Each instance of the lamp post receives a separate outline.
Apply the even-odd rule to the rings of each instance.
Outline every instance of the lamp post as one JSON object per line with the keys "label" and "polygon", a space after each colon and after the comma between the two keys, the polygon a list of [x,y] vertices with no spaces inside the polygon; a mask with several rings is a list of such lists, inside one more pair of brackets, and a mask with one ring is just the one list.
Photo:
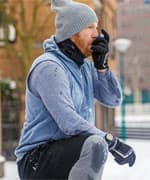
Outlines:
{"label": "lamp post", "polygon": [[0,79],[0,177],[3,177],[4,175],[4,165],[5,159],[2,155],[2,110],[1,95],[1,77]]}
{"label": "lamp post", "polygon": [[[131,44],[131,40],[123,38],[121,38],[116,40],[115,39],[114,45],[119,54],[120,61],[119,59],[120,67],[120,78],[122,90],[123,97],[124,99],[125,93],[125,74],[124,61],[124,57],[126,52],[130,46]],[[125,102],[123,98],[123,101],[121,105],[121,135],[123,140],[125,141],[126,139],[126,131],[125,116],[126,113],[125,108]]]}

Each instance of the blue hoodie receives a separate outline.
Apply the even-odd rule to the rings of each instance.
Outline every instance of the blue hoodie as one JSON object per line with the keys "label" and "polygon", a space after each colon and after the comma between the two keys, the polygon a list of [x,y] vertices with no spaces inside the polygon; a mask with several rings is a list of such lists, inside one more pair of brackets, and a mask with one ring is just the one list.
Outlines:
{"label": "blue hoodie", "polygon": [[25,153],[41,144],[45,143],[50,139],[59,140],[57,139],[68,138],[74,135],[87,133],[94,134],[98,134],[104,138],[105,133],[94,126],[95,117],[94,114],[95,111],[94,106],[94,98],[96,99],[105,106],[113,108],[121,103],[122,97],[119,83],[110,70],[104,73],[97,72],[92,62],[88,59],[84,59],[84,63],[80,68],[77,64],[62,53],[55,42],[54,37],[45,41],[43,45],[45,52],[34,61],[29,72],[26,83],[26,112],[25,121],[19,144],[15,150],[15,154],[17,158],[17,162],[23,157]]}

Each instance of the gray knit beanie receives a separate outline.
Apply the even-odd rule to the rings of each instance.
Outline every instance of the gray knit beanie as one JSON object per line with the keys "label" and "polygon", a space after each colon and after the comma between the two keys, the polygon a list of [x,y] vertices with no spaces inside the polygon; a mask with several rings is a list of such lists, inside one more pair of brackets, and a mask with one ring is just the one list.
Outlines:
{"label": "gray knit beanie", "polygon": [[98,18],[97,18],[96,14],[93,9],[86,5],[82,3],[71,1],[73,0],[51,0],[51,9],[56,12],[55,27],[56,25],[56,35],[55,37],[57,42],[60,42],[65,40],[69,38],[75,34],[79,32],[83,29],[87,27],[91,24],[95,22],[98,22]]}

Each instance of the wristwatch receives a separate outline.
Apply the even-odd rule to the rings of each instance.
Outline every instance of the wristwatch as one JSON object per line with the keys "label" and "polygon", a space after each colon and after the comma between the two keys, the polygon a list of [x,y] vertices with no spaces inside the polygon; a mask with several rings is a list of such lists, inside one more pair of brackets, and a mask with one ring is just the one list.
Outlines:
{"label": "wristwatch", "polygon": [[112,134],[109,133],[108,132],[105,136],[106,141],[111,141],[109,142],[113,141],[114,138]]}
{"label": "wristwatch", "polygon": [[105,135],[105,139],[108,144],[109,148],[113,146],[116,140],[114,136],[112,134],[108,133]]}

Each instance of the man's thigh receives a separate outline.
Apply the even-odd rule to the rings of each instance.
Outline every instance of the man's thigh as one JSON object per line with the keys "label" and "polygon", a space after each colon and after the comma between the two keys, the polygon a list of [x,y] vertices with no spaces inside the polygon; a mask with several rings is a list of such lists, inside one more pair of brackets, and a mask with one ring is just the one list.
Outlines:
{"label": "man's thigh", "polygon": [[67,179],[70,171],[72,167],[76,162],[79,159],[82,146],[84,142],[89,136],[90,135],[85,135],[87,136],[76,136],[66,139],[54,141],[50,141],[40,146],[34,150],[28,155],[27,156],[26,162],[29,161],[26,164],[24,176],[25,178],[38,179]]}

